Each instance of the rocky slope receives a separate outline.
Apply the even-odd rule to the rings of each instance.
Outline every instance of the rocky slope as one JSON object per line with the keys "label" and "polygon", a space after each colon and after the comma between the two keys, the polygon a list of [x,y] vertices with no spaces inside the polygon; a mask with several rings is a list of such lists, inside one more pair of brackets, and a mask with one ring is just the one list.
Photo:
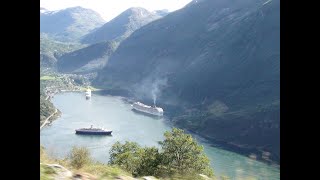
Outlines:
{"label": "rocky slope", "polygon": [[150,103],[156,97],[158,105],[170,110],[166,112],[177,125],[193,131],[219,142],[257,153],[258,157],[267,151],[271,154],[268,158],[280,162],[280,42],[280,4],[279,0],[262,1],[258,0],[194,0],[184,8],[146,25],[136,31],[119,45],[118,49],[111,56],[107,65],[99,74],[95,81],[95,85],[121,90],[126,90],[136,98]]}
{"label": "rocky slope", "polygon": [[138,7],[134,7],[128,9],[113,19],[94,31],[86,35],[82,38],[82,43],[86,43],[91,44],[113,40],[114,41],[121,41],[126,38],[133,32],[143,26],[161,17],[155,13],[150,12],[147,10],[143,8]]}
{"label": "rocky slope", "polygon": [[45,68],[49,68],[55,70],[56,70],[56,67],[58,59],[65,53],[71,52],[78,49],[85,47],[86,46],[76,43],[65,43],[56,41],[44,34],[40,34],[40,65],[41,69]]}
{"label": "rocky slope", "polygon": [[105,66],[108,61],[109,56],[113,53],[117,46],[117,43],[107,41],[109,42],[103,42],[99,43],[68,53],[65,54],[60,57],[58,63],[57,62],[58,70],[59,72],[66,73],[88,73],[95,72],[99,70]]}
{"label": "rocky slope", "polygon": [[72,41],[76,41],[84,35],[101,26],[105,23],[104,19],[95,11],[77,6],[79,7],[73,7],[56,11],[47,11],[40,8],[40,32],[48,35],[56,40],[61,41],[67,42]]}

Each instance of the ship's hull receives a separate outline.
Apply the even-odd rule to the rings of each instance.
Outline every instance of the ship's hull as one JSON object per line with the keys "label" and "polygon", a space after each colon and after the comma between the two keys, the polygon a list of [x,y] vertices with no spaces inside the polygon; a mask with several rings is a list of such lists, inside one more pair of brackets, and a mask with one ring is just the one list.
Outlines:
{"label": "ship's hull", "polygon": [[111,135],[112,131],[94,131],[80,130],[75,130],[76,132],[76,134],[89,135]]}
{"label": "ship's hull", "polygon": [[152,114],[141,111],[135,110],[137,109],[132,108],[131,110],[135,113],[150,117],[157,118],[161,118],[162,116]]}
{"label": "ship's hull", "polygon": [[132,108],[132,110],[146,114],[154,116],[159,116],[159,117],[163,116],[163,114],[159,112],[155,112],[144,108],[141,108],[138,106],[133,105]]}

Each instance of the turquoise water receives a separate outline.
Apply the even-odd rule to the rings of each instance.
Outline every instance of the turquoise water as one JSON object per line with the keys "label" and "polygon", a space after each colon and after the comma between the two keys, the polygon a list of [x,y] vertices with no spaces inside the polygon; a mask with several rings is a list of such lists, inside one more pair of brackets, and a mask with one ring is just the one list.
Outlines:
{"label": "turquoise water", "polygon": [[[109,151],[112,145],[117,141],[123,142],[128,141],[134,141],[143,146],[158,146],[157,142],[163,140],[163,133],[172,128],[165,119],[157,119],[139,114],[131,111],[131,106],[120,97],[108,96],[102,96],[93,94],[91,100],[86,100],[84,94],[71,92],[67,93],[58,94],[51,100],[54,104],[62,113],[61,117],[56,120],[49,126],[44,127],[40,133],[40,142],[47,150],[50,155],[61,158],[66,156],[73,146],[85,146],[90,149],[91,154],[94,159],[107,164],[109,157]],[[238,154],[211,146],[199,137],[196,137],[199,143],[203,145],[206,153],[210,159],[211,163],[216,175],[226,175],[233,179],[256,179],[267,180],[280,179],[280,168],[268,165]],[[98,126],[113,130],[112,136],[86,136],[76,135],[74,130],[78,128],[87,127],[91,125]]]}

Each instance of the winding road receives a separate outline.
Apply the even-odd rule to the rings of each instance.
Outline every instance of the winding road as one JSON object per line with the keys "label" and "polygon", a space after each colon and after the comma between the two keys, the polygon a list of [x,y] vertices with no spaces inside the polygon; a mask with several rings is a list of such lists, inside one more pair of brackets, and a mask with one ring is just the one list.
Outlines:
{"label": "winding road", "polygon": [[45,125],[45,123],[46,125],[48,121],[56,112],[57,114],[57,109],[55,109],[55,112],[50,115],[47,119],[46,118],[44,122],[40,127],[40,131]]}

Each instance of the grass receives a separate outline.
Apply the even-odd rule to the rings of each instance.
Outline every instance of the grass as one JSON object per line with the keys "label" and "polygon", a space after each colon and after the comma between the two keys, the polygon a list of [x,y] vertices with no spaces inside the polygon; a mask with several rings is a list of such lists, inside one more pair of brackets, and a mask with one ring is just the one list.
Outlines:
{"label": "grass", "polygon": [[[44,148],[40,146],[40,163],[44,163],[40,165],[40,179],[43,180],[50,180],[54,179],[53,176],[56,175],[56,171],[52,168],[45,165],[44,164],[59,164],[71,171],[75,174],[89,174],[95,177],[100,180],[104,180],[117,179],[121,177],[128,180],[133,178],[131,174],[120,168],[116,166],[113,166],[104,164],[97,162],[90,161],[90,163],[85,164],[82,168],[77,170],[72,167],[69,160],[67,159],[60,160],[58,159],[54,159],[48,156],[45,152]],[[161,178],[159,179],[166,180],[181,180],[179,179],[192,180],[197,179],[201,180],[205,180],[207,179],[200,176],[191,176],[183,175],[185,176],[178,175],[174,175],[174,176],[166,178]],[[212,180],[219,180],[216,178],[212,178]],[[144,179],[140,177],[139,177],[135,179]],[[152,177],[156,180],[158,178]],[[224,177],[220,179],[224,180]],[[228,180],[229,179],[225,177],[226,180]]]}
{"label": "grass", "polygon": [[86,91],[88,88],[92,91],[97,91],[102,90],[91,86],[86,86],[88,87],[80,87],[81,92],[82,91]]}
{"label": "grass", "polygon": [[75,174],[76,173],[89,173],[99,178],[97,179],[115,179],[119,176],[123,176],[132,177],[131,174],[117,167],[107,165],[97,162],[92,162],[85,164],[82,168],[77,170],[73,168],[68,160],[69,159],[55,159],[51,157],[48,156],[44,148],[40,146],[40,162],[43,163],[43,164],[40,164],[40,179],[43,180],[51,180],[55,174],[55,170],[52,168],[45,165],[44,164],[59,164],[71,171]]}
{"label": "grass", "polygon": [[55,170],[50,167],[46,166],[41,164],[40,167],[40,179],[43,180],[52,180],[55,178],[51,177],[55,174]]}
{"label": "grass", "polygon": [[131,177],[131,174],[117,167],[115,167],[99,163],[92,163],[86,165],[82,168],[79,170],[82,172],[84,172],[92,174],[98,177],[100,178],[98,179],[113,179],[119,176],[127,176]]}
{"label": "grass", "polygon": [[52,76],[45,75],[45,76],[40,77],[40,80],[56,80],[56,77]]}

